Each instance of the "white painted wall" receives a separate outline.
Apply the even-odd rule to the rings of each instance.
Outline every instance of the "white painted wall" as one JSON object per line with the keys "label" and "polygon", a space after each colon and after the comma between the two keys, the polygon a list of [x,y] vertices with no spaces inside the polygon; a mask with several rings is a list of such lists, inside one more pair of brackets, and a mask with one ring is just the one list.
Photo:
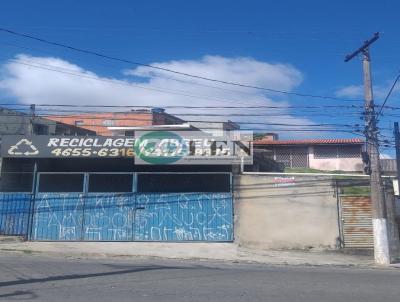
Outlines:
{"label": "white painted wall", "polygon": [[339,229],[338,222],[337,200],[331,176],[269,175],[239,175],[235,177],[235,241],[242,247],[261,249],[306,249],[311,247],[332,248],[338,248]]}

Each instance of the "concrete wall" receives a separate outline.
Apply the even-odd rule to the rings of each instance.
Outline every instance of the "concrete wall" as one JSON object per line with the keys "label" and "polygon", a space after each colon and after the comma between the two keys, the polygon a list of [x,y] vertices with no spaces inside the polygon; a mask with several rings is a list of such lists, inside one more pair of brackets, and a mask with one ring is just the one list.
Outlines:
{"label": "concrete wall", "polygon": [[17,134],[23,135],[27,133],[28,129],[29,120],[29,116],[16,112],[13,111],[0,108],[0,135],[19,135]]}
{"label": "concrete wall", "polygon": [[311,145],[309,148],[309,167],[314,169],[332,171],[332,170],[353,171],[363,171],[363,165],[361,157],[355,158],[331,158],[319,159],[314,157],[314,149]]}
{"label": "concrete wall", "polygon": [[338,223],[337,200],[331,177],[327,176],[286,176],[278,175],[246,174],[235,176],[235,240],[240,246],[261,249],[301,249],[313,247],[332,248],[338,247],[339,229]]}

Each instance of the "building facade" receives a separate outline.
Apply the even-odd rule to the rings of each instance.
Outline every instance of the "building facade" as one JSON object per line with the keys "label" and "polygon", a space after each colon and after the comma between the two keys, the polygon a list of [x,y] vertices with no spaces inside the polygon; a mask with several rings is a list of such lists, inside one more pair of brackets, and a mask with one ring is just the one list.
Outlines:
{"label": "building facade", "polygon": [[[27,137],[42,135],[73,136],[92,136],[96,134],[95,132],[88,129],[81,128],[74,125],[67,124],[45,118],[32,116],[26,113],[6,108],[0,108],[0,153],[2,148],[2,139],[7,136],[20,135]],[[0,192],[4,186],[13,187],[26,187],[30,188],[33,177],[33,173],[28,173],[33,170],[34,162],[27,160],[22,160],[10,161],[9,159],[0,157]],[[7,176],[1,173],[4,165],[8,166],[9,172]],[[19,172],[27,172],[23,178]]]}
{"label": "building facade", "polygon": [[0,136],[5,135],[93,135],[96,133],[89,129],[82,128],[73,124],[65,123],[48,118],[33,116],[26,113],[10,109],[0,107]]}
{"label": "building facade", "polygon": [[269,153],[269,157],[282,164],[287,168],[308,168],[329,171],[334,171],[334,170],[359,172],[363,171],[362,153],[364,141],[360,139],[317,139],[295,140],[277,140],[269,138],[265,138],[260,140],[254,141],[254,149],[263,150]]}
{"label": "building facade", "polygon": [[82,113],[63,115],[54,115],[47,117],[51,120],[93,131],[98,135],[107,136],[114,136],[113,129],[118,129],[126,128],[126,132],[119,131],[118,134],[133,136],[133,132],[129,128],[134,129],[134,127],[142,127],[162,125],[177,125],[186,123],[182,119],[167,113],[161,108],[156,108],[149,110],[145,109],[141,110],[133,110],[129,112],[97,112],[80,114]]}
{"label": "building facade", "polygon": [[[192,129],[190,125],[178,118],[167,114],[162,110],[144,110],[127,113],[99,113],[49,117],[51,124],[80,128],[97,136],[81,136],[67,137],[50,133],[46,135],[31,135],[26,131],[4,135],[2,154],[4,158],[0,173],[0,235],[19,235],[31,240],[82,241],[233,241],[233,222],[232,165],[212,165],[138,164],[135,160],[132,136],[137,129],[151,131]],[[56,145],[55,141],[62,142]]]}

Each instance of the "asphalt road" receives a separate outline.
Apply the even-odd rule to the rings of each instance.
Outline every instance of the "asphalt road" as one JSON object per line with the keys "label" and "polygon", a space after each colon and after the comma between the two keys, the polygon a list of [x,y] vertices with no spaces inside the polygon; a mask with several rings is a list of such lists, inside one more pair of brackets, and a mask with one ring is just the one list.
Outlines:
{"label": "asphalt road", "polygon": [[18,255],[7,253],[0,255],[0,301],[72,301],[76,302],[85,301],[158,301],[162,302],[167,301],[230,301],[269,301],[364,301],[400,301],[400,270],[366,269],[323,267],[275,266],[255,264],[221,263],[198,261],[154,260],[134,259],[130,258],[120,259],[103,258],[99,259],[77,259],[32,255]]}

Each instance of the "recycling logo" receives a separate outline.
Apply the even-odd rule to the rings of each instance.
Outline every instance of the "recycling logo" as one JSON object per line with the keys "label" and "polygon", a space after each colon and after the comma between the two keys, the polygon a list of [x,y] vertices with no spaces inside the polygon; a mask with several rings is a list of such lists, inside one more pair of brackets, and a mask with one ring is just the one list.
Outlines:
{"label": "recycling logo", "polygon": [[16,156],[20,155],[31,156],[39,154],[39,150],[32,144],[32,142],[27,139],[21,139],[19,142],[9,148],[8,153],[10,155]]}

